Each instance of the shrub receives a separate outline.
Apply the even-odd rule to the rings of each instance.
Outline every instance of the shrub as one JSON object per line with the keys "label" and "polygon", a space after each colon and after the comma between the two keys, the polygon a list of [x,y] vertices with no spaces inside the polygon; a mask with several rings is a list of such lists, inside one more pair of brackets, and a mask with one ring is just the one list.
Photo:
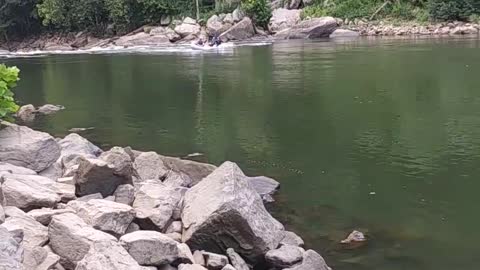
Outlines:
{"label": "shrub", "polygon": [[261,26],[266,28],[267,27],[269,22],[272,15],[271,9],[266,0],[242,0],[242,8],[246,13],[249,16],[253,19],[254,23]]}
{"label": "shrub", "polygon": [[328,14],[327,10],[320,5],[313,5],[305,8],[303,10],[301,14],[302,19],[304,19],[308,17],[314,18],[316,17],[320,17],[327,16]]}
{"label": "shrub", "polygon": [[430,16],[433,20],[441,21],[462,20],[466,20],[472,15],[480,11],[480,1],[476,0],[430,0],[427,5]]}
{"label": "shrub", "polygon": [[15,67],[6,67],[3,63],[0,66],[0,119],[4,118],[10,114],[14,113],[18,110],[18,106],[14,100],[14,95],[10,88],[15,87],[18,80],[19,69]]}

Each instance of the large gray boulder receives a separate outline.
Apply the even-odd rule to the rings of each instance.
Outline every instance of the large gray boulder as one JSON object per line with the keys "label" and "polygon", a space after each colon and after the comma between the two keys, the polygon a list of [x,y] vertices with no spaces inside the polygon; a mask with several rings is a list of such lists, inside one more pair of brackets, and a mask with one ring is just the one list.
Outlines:
{"label": "large gray boulder", "polygon": [[188,17],[183,20],[183,22],[179,25],[178,25],[174,28],[175,32],[179,34],[182,38],[189,36],[198,36],[200,33],[201,28],[199,24],[196,23],[196,21]]}
{"label": "large gray boulder", "polygon": [[115,174],[122,176],[128,179],[132,176],[133,168],[132,162],[130,157],[128,153],[124,149],[120,147],[114,147],[108,151],[102,153],[99,158],[100,159],[106,162],[112,166]]}
{"label": "large gray boulder", "polygon": [[120,236],[124,234],[135,216],[135,212],[131,206],[102,199],[94,199],[87,202],[75,201],[68,202],[68,206],[75,210],[77,215],[94,228],[111,234],[115,236]]}
{"label": "large gray boulder", "polygon": [[119,243],[115,242],[94,242],[89,250],[82,259],[82,260],[77,263],[75,270],[147,270],[151,268],[141,266],[137,263]]}
{"label": "large gray boulder", "polygon": [[36,175],[24,175],[6,174],[0,177],[3,179],[3,183],[0,188],[0,194],[3,194],[4,200],[6,206],[14,206],[26,210],[44,207],[52,207],[62,200],[62,191],[58,187],[60,184],[48,178]]}
{"label": "large gray boulder", "polygon": [[135,200],[133,204],[140,227],[144,229],[161,230],[165,229],[169,222],[172,218],[174,211],[178,206],[185,192],[185,188],[170,187],[156,181],[146,181],[139,189],[136,194]]}
{"label": "large gray boulder", "polygon": [[53,137],[46,133],[33,130],[24,126],[10,125],[0,130],[0,161],[9,163],[18,166],[27,168],[39,172],[47,168],[55,162],[60,156],[60,147]]}
{"label": "large gray boulder", "polygon": [[102,152],[102,150],[96,146],[86,139],[75,133],[71,133],[62,139],[58,142],[61,148],[61,157],[78,156],[82,156],[86,158],[95,158],[99,156]]}
{"label": "large gray boulder", "polygon": [[6,228],[0,226],[0,270],[22,270],[24,269],[22,265],[23,258],[24,252],[22,245],[21,246],[22,239],[15,239]]}
{"label": "large gray boulder", "polygon": [[244,17],[241,21],[231,27],[231,28],[224,32],[219,36],[222,41],[225,42],[232,40],[243,40],[248,39],[254,36],[255,34],[255,29],[251,19],[248,17]]}
{"label": "large gray boulder", "polygon": [[271,19],[270,20],[268,26],[269,31],[273,33],[292,27],[297,24],[301,21],[301,10],[296,10],[298,9],[291,10],[283,8],[281,8],[273,10]]}
{"label": "large gray boulder", "polygon": [[337,27],[337,23],[335,19],[331,17],[323,17],[319,18],[314,18],[307,20],[302,21],[299,23],[291,27],[280,31],[276,33],[275,38],[278,39],[307,39],[326,38],[330,36],[334,32]]}
{"label": "large gray boulder", "polygon": [[43,225],[48,226],[50,223],[52,218],[56,215],[60,215],[66,213],[74,213],[76,212],[72,209],[58,209],[46,208],[43,208],[39,209],[35,209],[28,212],[27,215],[35,219],[35,220]]}
{"label": "large gray boulder", "polygon": [[164,156],[160,156],[160,157],[168,170],[182,176],[182,177],[186,177],[190,178],[191,186],[195,185],[201,181],[204,178],[214,171],[217,167],[211,164],[182,159],[177,158],[173,157]]}
{"label": "large gray boulder", "polygon": [[8,163],[2,162],[0,162],[0,174],[3,173],[19,174],[26,175],[35,175],[38,174],[34,171],[30,169],[18,166],[13,165]]}
{"label": "large gray boulder", "polygon": [[94,243],[116,241],[116,238],[108,234],[93,228],[76,215],[71,213],[66,213],[64,214],[54,216],[48,228],[48,235],[50,242],[50,246],[56,255],[57,253],[62,259],[63,264],[68,268],[73,269],[77,263],[84,258]]}
{"label": "large gray boulder", "polygon": [[125,235],[120,238],[120,243],[135,260],[141,265],[154,266],[160,266],[164,264],[174,263],[179,257],[179,251],[176,242],[167,236],[159,232],[153,231],[137,231]]}
{"label": "large gray boulder", "polygon": [[291,267],[292,268],[286,268],[283,270],[314,270],[312,269],[319,270],[331,270],[331,269],[326,263],[321,255],[320,255],[316,252],[312,250],[307,250],[307,251],[303,253],[303,259],[301,263]]}
{"label": "large gray boulder", "polygon": [[128,205],[132,205],[135,198],[135,190],[133,186],[129,184],[124,184],[126,185],[122,185],[118,186],[113,195],[115,196],[115,202],[120,203],[122,203]]}
{"label": "large gray boulder", "polygon": [[268,202],[273,201],[272,195],[280,188],[280,183],[273,179],[265,176],[257,176],[255,177],[248,177],[247,179],[249,183],[257,192],[265,202]]}
{"label": "large gray boulder", "polygon": [[265,255],[265,258],[268,264],[276,268],[286,268],[294,265],[303,260],[303,254],[304,250],[298,246],[288,245],[282,245],[280,248],[273,250],[268,251]]}
{"label": "large gray boulder", "polygon": [[144,152],[137,156],[135,159],[133,166],[135,173],[134,185],[138,185],[144,181],[149,180],[155,180],[162,181],[168,172],[169,169],[167,168],[162,159],[157,153],[153,152]]}
{"label": "large gray boulder", "polygon": [[233,267],[237,270],[250,270],[249,266],[247,264],[239,254],[235,252],[236,251],[232,248],[228,248],[226,251],[227,256],[228,256]]}
{"label": "large gray boulder", "polygon": [[223,22],[218,15],[213,15],[207,20],[206,27],[207,32],[209,36],[212,36],[219,35],[224,32],[228,30],[232,25],[233,24],[225,23]]}
{"label": "large gray boulder", "polygon": [[143,32],[142,32],[131,35],[129,35],[123,36],[116,40],[115,43],[116,45],[121,46],[129,47],[136,46],[152,46],[165,44],[169,44],[170,42],[169,38],[164,34],[151,34]]}
{"label": "large gray boulder", "polygon": [[254,264],[262,259],[263,255],[268,251],[276,248],[283,236],[283,226],[267,212],[259,195],[251,186],[243,173],[235,163],[226,162],[195,186],[188,190],[185,196],[182,217],[184,227],[183,242],[187,243],[192,249],[200,249],[223,254],[227,248],[232,247],[240,254]]}
{"label": "large gray boulder", "polygon": [[117,174],[117,170],[114,165],[112,165],[100,159],[92,159],[78,158],[78,169],[74,176],[74,180],[76,187],[76,192],[77,196],[82,196],[91,194],[100,193],[105,197],[112,195],[119,185],[127,184],[131,183],[131,179],[126,176]]}

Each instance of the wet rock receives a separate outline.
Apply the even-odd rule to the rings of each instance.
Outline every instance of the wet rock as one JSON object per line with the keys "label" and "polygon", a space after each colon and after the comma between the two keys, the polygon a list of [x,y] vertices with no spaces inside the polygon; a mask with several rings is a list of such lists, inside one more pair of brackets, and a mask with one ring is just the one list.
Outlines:
{"label": "wet rock", "polygon": [[303,260],[303,254],[304,250],[300,247],[289,245],[282,245],[281,247],[275,250],[270,250],[265,254],[265,258],[268,264],[274,267],[279,268],[286,268],[294,265]]}
{"label": "wet rock", "polygon": [[47,104],[42,106],[37,109],[38,113],[44,114],[46,115],[53,114],[61,110],[64,110],[65,108],[65,107],[61,105],[57,105]]}
{"label": "wet rock", "polygon": [[133,186],[129,184],[124,184],[126,185],[122,185],[118,186],[114,193],[115,198],[115,202],[120,203],[126,204],[131,206],[132,205],[135,198],[135,190]]}
{"label": "wet rock", "polygon": [[3,179],[3,183],[0,188],[0,193],[3,193],[6,206],[14,206],[19,208],[28,210],[36,208],[47,207],[52,207],[61,201],[60,190],[56,188],[58,184],[52,180],[41,176],[33,175],[21,175],[7,174],[0,177]]}
{"label": "wet rock", "polygon": [[250,269],[246,262],[243,259],[238,253],[236,253],[234,249],[230,248],[229,247],[226,251],[227,255],[228,256],[233,267],[237,270],[248,270]]}
{"label": "wet rock", "polygon": [[14,125],[10,125],[0,130],[0,161],[9,163],[18,166],[27,168],[37,172],[39,172],[51,166],[60,156],[60,148],[54,138],[48,134],[43,132],[35,131],[27,127]]}
{"label": "wet rock", "polygon": [[4,172],[13,174],[30,175],[35,175],[38,174],[34,171],[33,170],[18,166],[13,165],[8,163],[2,162],[0,162],[0,173]]}
{"label": "wet rock", "polygon": [[270,19],[268,27],[268,30],[273,33],[289,28],[295,25],[299,22],[301,21],[301,10],[290,10],[282,8],[277,9],[273,10],[271,19]]}
{"label": "wet rock", "polygon": [[111,234],[115,236],[124,235],[128,227],[133,220],[135,215],[133,208],[127,205],[102,199],[94,199],[87,202],[72,201],[68,203],[68,206],[75,210],[77,215],[94,228]]}
{"label": "wet rock", "polygon": [[97,193],[101,193],[103,197],[106,197],[113,194],[119,185],[132,183],[130,178],[124,176],[118,175],[115,167],[102,160],[96,159],[86,159],[80,157],[78,161],[79,165],[78,169],[74,177],[74,179],[76,186],[76,192],[77,196],[82,196]]}
{"label": "wet rock", "polygon": [[289,268],[283,269],[286,270],[313,270],[311,269],[320,270],[331,270],[331,269],[325,262],[322,256],[321,256],[316,252],[312,250],[307,250],[307,251],[303,253],[303,259],[301,263],[296,265]]}
{"label": "wet rock", "polygon": [[367,240],[365,236],[362,232],[355,230],[354,230],[347,236],[348,237],[340,242],[343,244],[348,244],[354,242],[364,242]]}
{"label": "wet rock", "polygon": [[187,191],[184,200],[184,207],[182,215],[182,219],[184,226],[183,242],[187,243],[192,249],[204,249],[212,252],[223,253],[227,248],[232,247],[240,254],[252,262],[256,262],[266,252],[277,247],[283,235],[283,226],[267,212],[260,197],[248,183],[245,176],[235,163],[225,162],[224,164],[196,185]]}
{"label": "wet rock", "polygon": [[155,35],[142,32],[131,35],[127,35],[121,37],[115,41],[115,44],[119,46],[131,47],[136,46],[152,46],[165,44],[169,44],[170,42],[169,38],[164,34],[159,35]]}
{"label": "wet rock", "polygon": [[360,33],[355,31],[344,29],[336,29],[331,35],[330,33],[330,38],[348,38],[357,37],[361,34]]}
{"label": "wet rock", "polygon": [[36,115],[36,109],[32,104],[28,104],[28,105],[21,106],[17,112],[16,111],[16,116],[24,122],[30,122],[34,120]]}
{"label": "wet rock", "polygon": [[120,243],[137,262],[142,265],[154,266],[158,266],[171,263],[178,259],[179,251],[176,242],[163,234],[155,231],[137,231],[125,235],[120,238]]}
{"label": "wet rock", "polygon": [[120,147],[114,147],[108,151],[102,153],[98,158],[106,162],[113,167],[115,174],[127,178],[127,179],[131,177],[133,170],[132,162],[130,157],[124,149]]}
{"label": "wet rock", "polygon": [[295,25],[290,28],[280,31],[276,33],[275,38],[280,39],[312,39],[328,37],[335,31],[337,27],[337,23],[335,19],[331,17],[322,17],[320,18],[314,18],[307,20],[302,21]]}
{"label": "wet rock", "polygon": [[53,216],[62,214],[67,213],[75,213],[74,210],[70,209],[56,209],[46,208],[43,208],[39,209],[35,209],[28,212],[27,215],[33,218],[38,222],[45,226],[48,226]]}
{"label": "wet rock", "polygon": [[22,265],[24,251],[21,245],[22,239],[15,239],[9,232],[6,228],[0,226],[0,269],[9,270],[22,270],[24,269]]}
{"label": "wet rock", "polygon": [[206,24],[207,30],[208,35],[211,36],[219,35],[229,29],[232,25],[233,24],[228,24],[223,22],[219,17],[218,15],[214,15],[208,19]]}
{"label": "wet rock", "polygon": [[303,239],[293,232],[289,231],[285,231],[284,234],[284,236],[280,243],[280,244],[285,245],[292,245],[302,247],[304,246],[304,243]]}
{"label": "wet rock", "polygon": [[174,28],[175,32],[179,34],[182,38],[186,37],[190,35],[197,35],[199,34],[201,29],[200,25],[197,24],[196,21],[188,17],[186,17],[180,25],[178,25]]}
{"label": "wet rock", "polygon": [[220,270],[225,266],[228,264],[228,259],[226,256],[209,252],[202,252],[205,259],[205,261],[206,265],[209,270]]}
{"label": "wet rock", "polygon": [[94,243],[111,241],[116,242],[115,237],[101,231],[96,230],[83,221],[81,218],[71,213],[64,213],[66,214],[57,215],[53,217],[48,229],[48,235],[50,242],[50,246],[54,252],[59,255],[67,268],[74,268],[77,263],[84,258]]}
{"label": "wet rock", "polygon": [[132,258],[124,248],[119,244],[115,242],[95,242],[90,249],[86,254],[81,261],[79,261],[75,270],[143,270],[147,270],[151,268],[141,266]]}
{"label": "wet rock", "polygon": [[185,191],[185,188],[180,188],[170,187],[155,181],[146,181],[137,192],[135,200],[133,204],[139,224],[143,229],[163,230],[167,226]]}
{"label": "wet rock", "polygon": [[270,197],[280,188],[280,183],[273,179],[268,177],[262,176],[259,176],[255,177],[248,177],[247,179],[250,185],[254,188],[264,201],[270,202],[274,198]]}
{"label": "wet rock", "polygon": [[254,36],[255,34],[255,30],[252,22],[250,18],[246,17],[244,17],[241,21],[234,25],[229,29],[221,34],[219,37],[223,42],[226,42],[232,40],[243,40],[248,39]]}

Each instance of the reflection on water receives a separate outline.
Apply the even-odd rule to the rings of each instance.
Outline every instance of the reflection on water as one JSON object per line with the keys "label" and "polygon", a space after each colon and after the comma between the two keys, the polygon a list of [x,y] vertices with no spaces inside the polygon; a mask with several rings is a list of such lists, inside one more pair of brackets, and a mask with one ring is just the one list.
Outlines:
{"label": "reflection on water", "polygon": [[[371,269],[393,270],[402,269],[417,270],[480,269],[480,260],[476,254],[480,221],[475,213],[480,202],[478,194],[480,171],[480,98],[478,75],[480,71],[479,41],[462,39],[358,39],[360,40],[279,43],[271,46],[238,48],[227,54],[158,53],[154,55],[135,54],[121,55],[69,55],[5,60],[20,67],[23,78],[16,92],[22,103],[50,103],[66,105],[67,109],[59,114],[39,119],[33,126],[61,136],[73,127],[96,127],[85,132],[85,136],[105,148],[115,145],[130,145],[134,148],[181,156],[194,152],[206,153],[201,159],[217,164],[225,160],[235,160],[249,174],[268,174],[282,182],[282,189],[271,211],[290,228],[303,236],[308,246],[321,252],[336,270]],[[337,243],[356,227],[367,232],[371,240],[366,247],[349,251]]]}

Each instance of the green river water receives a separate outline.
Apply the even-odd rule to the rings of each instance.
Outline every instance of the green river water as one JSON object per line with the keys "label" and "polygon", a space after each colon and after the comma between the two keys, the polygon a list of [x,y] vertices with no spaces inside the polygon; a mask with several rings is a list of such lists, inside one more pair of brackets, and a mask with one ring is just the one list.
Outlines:
{"label": "green river water", "polygon": [[[81,134],[105,149],[115,145],[129,145],[136,149],[156,151],[163,154],[181,156],[194,152],[204,153],[200,160],[218,164],[225,160],[236,161],[248,175],[269,175],[283,184],[270,211],[288,227],[304,238],[308,247],[321,253],[333,269],[340,270],[475,270],[479,270],[480,216],[476,211],[480,204],[480,102],[480,41],[475,39],[362,39],[353,41],[290,42],[264,46],[247,46],[220,53],[176,52],[64,55],[0,59],[21,69],[21,81],[15,91],[21,104],[63,104],[67,109],[55,115],[37,119],[31,126],[62,137],[73,127],[95,127]],[[368,233],[369,244],[357,249],[346,249],[338,244],[354,228]]]}

